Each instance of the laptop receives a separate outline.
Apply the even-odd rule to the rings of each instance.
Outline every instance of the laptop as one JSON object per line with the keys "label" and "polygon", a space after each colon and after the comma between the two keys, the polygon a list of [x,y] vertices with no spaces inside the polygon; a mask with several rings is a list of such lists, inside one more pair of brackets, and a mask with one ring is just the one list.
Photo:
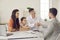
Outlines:
{"label": "laptop", "polygon": [[7,33],[7,25],[5,24],[0,24],[0,36],[10,36],[14,34],[11,33]]}
{"label": "laptop", "polygon": [[7,31],[6,30],[6,25],[4,24],[0,24],[0,36],[6,36]]}

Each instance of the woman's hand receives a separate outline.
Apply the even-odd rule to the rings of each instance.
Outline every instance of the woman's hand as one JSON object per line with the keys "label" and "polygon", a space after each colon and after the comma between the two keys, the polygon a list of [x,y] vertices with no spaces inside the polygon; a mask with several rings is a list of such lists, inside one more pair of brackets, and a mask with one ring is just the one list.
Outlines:
{"label": "woman's hand", "polygon": [[17,29],[12,29],[12,32],[15,32],[16,30]]}

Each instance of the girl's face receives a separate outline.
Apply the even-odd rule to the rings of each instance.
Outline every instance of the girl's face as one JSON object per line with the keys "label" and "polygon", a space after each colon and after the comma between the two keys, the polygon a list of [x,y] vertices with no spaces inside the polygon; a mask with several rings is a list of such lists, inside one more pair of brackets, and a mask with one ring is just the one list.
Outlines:
{"label": "girl's face", "polygon": [[16,12],[16,18],[19,18],[19,12],[20,11]]}
{"label": "girl's face", "polygon": [[22,23],[25,24],[27,23],[27,20],[25,19],[23,19]]}

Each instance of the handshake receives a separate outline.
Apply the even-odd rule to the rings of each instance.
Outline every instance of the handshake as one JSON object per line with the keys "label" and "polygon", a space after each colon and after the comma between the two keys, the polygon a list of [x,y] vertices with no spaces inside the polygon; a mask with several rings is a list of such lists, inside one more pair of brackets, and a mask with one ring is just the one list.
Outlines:
{"label": "handshake", "polygon": [[38,22],[33,25],[37,27],[41,26],[41,23]]}

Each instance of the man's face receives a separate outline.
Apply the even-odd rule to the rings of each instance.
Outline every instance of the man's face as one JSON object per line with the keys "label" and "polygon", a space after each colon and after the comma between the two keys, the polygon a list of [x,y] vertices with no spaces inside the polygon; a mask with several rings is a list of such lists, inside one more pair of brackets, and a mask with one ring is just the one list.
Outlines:
{"label": "man's face", "polygon": [[35,17],[35,13],[36,14],[34,10],[33,10],[30,12],[31,16]]}
{"label": "man's face", "polygon": [[25,19],[23,19],[22,23],[25,25],[27,22],[27,20]]}
{"label": "man's face", "polygon": [[53,14],[49,12],[49,19],[51,19],[53,15]]}

